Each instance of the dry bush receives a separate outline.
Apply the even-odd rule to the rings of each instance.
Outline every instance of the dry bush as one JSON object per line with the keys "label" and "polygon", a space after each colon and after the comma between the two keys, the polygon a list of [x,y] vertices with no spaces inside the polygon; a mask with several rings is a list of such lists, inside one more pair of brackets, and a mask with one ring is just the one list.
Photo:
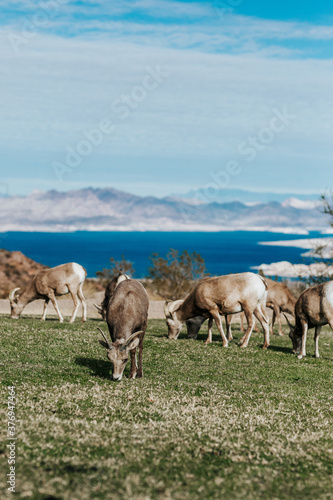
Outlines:
{"label": "dry bush", "polygon": [[131,278],[135,274],[135,270],[132,262],[125,259],[124,255],[122,255],[121,260],[115,260],[112,256],[110,259],[110,268],[105,268],[101,271],[97,271],[96,275],[100,280],[104,287],[116,276],[120,274],[128,274]]}
{"label": "dry bush", "polygon": [[196,281],[201,279],[207,276],[205,262],[201,255],[195,252],[190,253],[185,250],[180,255],[177,250],[171,249],[165,258],[161,257],[155,252],[150,258],[152,264],[149,269],[147,287],[152,295],[158,296],[167,299],[175,300],[184,297],[193,287]]}

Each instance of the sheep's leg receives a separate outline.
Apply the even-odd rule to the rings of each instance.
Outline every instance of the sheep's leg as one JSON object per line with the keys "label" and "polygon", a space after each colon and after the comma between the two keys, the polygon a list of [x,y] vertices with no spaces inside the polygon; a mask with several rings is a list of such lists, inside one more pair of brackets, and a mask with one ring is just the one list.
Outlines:
{"label": "sheep's leg", "polygon": [[274,304],[273,312],[272,327],[271,331],[273,335],[273,328],[275,321],[276,318],[278,322],[278,334],[281,336],[285,335],[284,334],[282,330],[281,311],[279,307],[275,305]]}
{"label": "sheep's leg", "polygon": [[87,307],[86,300],[83,294],[82,287],[83,287],[83,283],[81,283],[78,288],[78,289],[77,293],[82,305],[82,322],[86,322],[87,320]]}
{"label": "sheep's leg", "polygon": [[138,347],[138,365],[137,378],[142,378],[143,376],[142,360],[143,348],[143,338],[142,338]]}
{"label": "sheep's leg", "polygon": [[[240,340],[240,343],[243,343],[245,339],[246,336],[244,328],[243,330],[244,334]],[[244,318],[245,318],[245,314],[246,313],[242,312],[243,318]],[[243,326],[245,322],[244,323],[244,319],[243,320]]]}
{"label": "sheep's leg", "polygon": [[46,313],[49,302],[49,299],[46,299],[44,303],[43,313],[41,319],[43,321],[45,321],[46,317]]}
{"label": "sheep's leg", "polygon": [[232,331],[231,329],[232,315],[225,315],[226,326],[227,334],[227,340],[229,341],[233,340]]}
{"label": "sheep's leg", "polygon": [[272,322],[270,328],[270,334],[272,335],[274,334],[274,330],[273,330],[275,323],[276,319],[276,315],[275,310],[273,307]]}
{"label": "sheep's leg", "polygon": [[244,312],[241,312],[240,315],[240,329],[242,333],[245,333],[244,322]]}
{"label": "sheep's leg", "polygon": [[282,329],[282,319],[281,310],[279,310],[278,321],[278,328],[279,334],[280,336],[284,336],[284,333]]}
{"label": "sheep's leg", "polygon": [[244,307],[244,312],[246,317],[247,323],[247,329],[245,333],[245,334],[241,340],[241,348],[246,348],[248,344],[253,328],[254,324],[254,320],[253,313],[248,308]]}
{"label": "sheep's leg", "polygon": [[319,358],[319,337],[321,330],[322,326],[320,325],[318,325],[317,327],[316,325],[315,332],[314,340],[315,344],[315,352],[314,356],[315,358]]}
{"label": "sheep's leg", "polygon": [[74,305],[74,309],[72,315],[72,316],[69,322],[72,323],[74,322],[79,308],[79,303],[76,290],[70,289],[69,290],[73,300]]}
{"label": "sheep's leg", "polygon": [[301,352],[298,356],[298,359],[301,359],[306,356],[306,343],[308,328],[308,324],[304,321],[302,321],[302,345]]}
{"label": "sheep's leg", "polygon": [[213,322],[213,318],[210,317],[208,323],[208,336],[205,342],[206,345],[212,343],[212,332]]}
{"label": "sheep's leg", "polygon": [[218,310],[216,309],[214,309],[209,312],[215,321],[217,327],[221,335],[223,343],[223,347],[227,347],[228,345],[228,341],[224,333],[221,317]]}
{"label": "sheep's leg", "polygon": [[135,348],[130,351],[131,363],[130,373],[129,378],[131,379],[135,379],[136,377],[137,372],[136,355],[136,348]]}
{"label": "sheep's leg", "polygon": [[60,323],[64,322],[63,321],[63,318],[59,309],[55,296],[53,290],[52,293],[49,294],[49,298],[51,301],[58,316]]}
{"label": "sheep's leg", "polygon": [[270,331],[268,319],[266,315],[265,316],[260,306],[259,306],[255,309],[254,314],[257,319],[258,319],[261,324],[264,331],[264,342],[263,349],[267,349],[269,347],[270,339]]}
{"label": "sheep's leg", "polygon": [[[244,334],[242,338],[241,337],[241,342],[243,342],[245,338],[246,334],[245,336],[244,322],[245,315],[243,311],[241,314],[241,332],[243,332]],[[257,327],[256,323],[253,318],[254,323],[253,324],[253,331],[258,332],[259,332],[259,328]]]}

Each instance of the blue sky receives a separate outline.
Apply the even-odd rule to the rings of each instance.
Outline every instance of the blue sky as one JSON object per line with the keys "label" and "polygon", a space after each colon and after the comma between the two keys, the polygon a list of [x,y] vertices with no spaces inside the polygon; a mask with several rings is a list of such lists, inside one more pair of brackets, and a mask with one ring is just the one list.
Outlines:
{"label": "blue sky", "polygon": [[70,190],[88,186],[111,186],[138,194],[163,196],[172,193],[182,193],[198,187],[213,190],[214,186],[285,192],[322,192],[332,187],[333,45],[333,4],[326,1],[307,2],[299,1],[220,0],[201,2],[162,0],[85,1],[49,0],[41,2],[3,0],[0,23],[1,95],[0,147],[1,159],[0,190],[15,194],[24,194],[36,189]]}

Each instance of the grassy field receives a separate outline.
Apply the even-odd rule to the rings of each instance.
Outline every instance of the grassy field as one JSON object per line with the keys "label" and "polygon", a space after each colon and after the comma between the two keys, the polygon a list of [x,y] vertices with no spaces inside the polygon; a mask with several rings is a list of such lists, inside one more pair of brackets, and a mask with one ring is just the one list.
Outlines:
{"label": "grassy field", "polygon": [[[314,350],[312,332],[308,341],[308,357],[301,361],[291,354],[291,343],[288,337],[272,336],[270,350],[262,351],[262,334],[253,334],[248,348],[243,350],[238,347],[240,331],[234,326],[235,339],[227,349],[222,349],[220,338],[215,329],[212,346],[203,346],[206,331],[195,340],[188,340],[183,333],[178,341],[167,341],[165,321],[149,321],[144,348],[144,378],[132,382],[125,378],[119,384],[110,380],[110,364],[98,342],[97,324],[106,330],[106,325],[99,321],[61,325],[51,318],[45,324],[36,319],[22,319],[15,321],[1,317],[1,438],[1,459],[0,498],[13,498],[6,488],[7,471],[6,444],[8,386],[15,386],[17,407],[16,497],[36,499],[181,499],[332,499],[333,449],[332,393],[333,338],[330,330],[325,328],[320,338],[320,359],[312,358]],[[129,362],[125,374],[129,374]]]}

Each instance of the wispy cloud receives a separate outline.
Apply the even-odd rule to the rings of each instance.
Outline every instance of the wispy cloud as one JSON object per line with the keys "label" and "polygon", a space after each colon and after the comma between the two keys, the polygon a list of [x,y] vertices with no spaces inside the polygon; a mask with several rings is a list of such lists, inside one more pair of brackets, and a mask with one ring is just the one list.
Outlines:
{"label": "wispy cloud", "polygon": [[[322,165],[323,180],[330,167],[333,103],[331,89],[333,85],[333,63],[329,50],[333,35],[333,27],[297,22],[281,22],[229,14],[222,23],[211,4],[149,0],[104,2],[100,1],[65,2],[49,20],[46,26],[41,26],[17,54],[13,52],[8,33],[21,33],[25,22],[31,20],[40,6],[24,0],[3,3],[4,15],[2,19],[0,57],[2,76],[0,144],[7,165],[16,165],[21,175],[41,177],[45,174],[45,184],[52,182],[51,162],[62,159],[66,146],[77,144],[85,129],[91,129],[104,118],[115,119],[112,102],[128,92],[142,81],[146,66],[162,65],[171,75],[152,96],[123,123],[119,123],[117,130],[86,163],[91,172],[100,167],[113,169],[126,157],[135,163],[138,158],[142,175],[159,177],[157,165],[178,175],[178,182],[185,184],[192,168],[191,182],[202,182],[207,164],[222,164],[235,156],[239,144],[263,128],[272,115],[272,109],[286,106],[297,118],[288,129],[266,148],[260,159],[242,177],[244,183],[256,171],[256,178],[265,179],[268,163],[290,177],[290,165],[307,172],[307,178],[300,181],[311,183],[311,168],[314,163]],[[174,158],[181,159],[186,166],[183,173],[169,166]],[[295,174],[294,184],[297,188],[300,176]],[[23,171],[28,162],[30,171]],[[125,182],[117,177],[118,184]]]}
{"label": "wispy cloud", "polygon": [[[310,23],[278,21],[238,15],[236,8],[221,19],[213,2],[204,4],[197,2],[180,2],[169,0],[142,0],[105,2],[101,0],[80,2],[65,0],[53,0],[36,4],[23,0],[10,1],[4,0],[2,24],[13,30],[22,31],[29,21],[34,23],[34,15],[43,10],[49,14],[49,22],[40,24],[37,28],[40,33],[57,34],[64,36],[102,36],[109,39],[130,37],[130,41],[147,44],[156,43],[160,46],[170,47],[191,48],[202,50],[229,52],[236,49],[245,52],[252,51],[272,45],[276,47],[282,43],[281,49],[285,49],[285,43],[291,43],[289,49],[295,48],[293,43],[310,41],[329,42],[333,40],[333,25],[314,25]],[[306,56],[307,49],[306,45],[302,54]],[[52,4],[59,7],[47,7]],[[302,47],[297,48],[302,52]],[[320,52],[320,47],[315,51]],[[282,51],[283,56],[287,53]]]}

